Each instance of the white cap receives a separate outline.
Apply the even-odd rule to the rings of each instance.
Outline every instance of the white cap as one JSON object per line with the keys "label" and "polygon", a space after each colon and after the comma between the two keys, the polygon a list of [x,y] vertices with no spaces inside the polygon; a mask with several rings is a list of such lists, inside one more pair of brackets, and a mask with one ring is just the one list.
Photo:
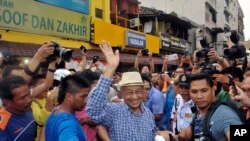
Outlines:
{"label": "white cap", "polygon": [[54,80],[62,81],[60,80],[67,76],[71,74],[71,72],[66,69],[57,69],[54,74]]}

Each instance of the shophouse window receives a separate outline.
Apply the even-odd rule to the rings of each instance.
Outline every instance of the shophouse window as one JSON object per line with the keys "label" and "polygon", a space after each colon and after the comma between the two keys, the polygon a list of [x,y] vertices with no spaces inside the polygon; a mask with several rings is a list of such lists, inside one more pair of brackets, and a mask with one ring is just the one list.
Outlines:
{"label": "shophouse window", "polygon": [[95,16],[98,18],[102,19],[103,17],[103,10],[101,9],[96,8],[95,11]]}

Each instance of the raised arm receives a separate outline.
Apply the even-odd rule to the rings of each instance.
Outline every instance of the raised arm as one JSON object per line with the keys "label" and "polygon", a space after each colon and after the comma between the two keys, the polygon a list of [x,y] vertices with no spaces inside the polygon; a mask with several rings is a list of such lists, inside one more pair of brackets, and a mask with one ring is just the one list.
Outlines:
{"label": "raised arm", "polygon": [[53,84],[54,77],[54,73],[56,70],[56,61],[54,61],[50,63],[48,69],[45,80],[43,83],[34,88],[31,94],[32,97],[36,97],[37,95],[41,94],[45,91],[49,89]]}
{"label": "raised arm", "polygon": [[32,78],[32,76],[36,74],[36,72],[39,68],[38,69],[40,62],[48,56],[52,54],[53,54],[54,50],[54,48],[50,46],[54,45],[51,43],[46,43],[44,44],[40,47],[36,53],[30,61],[28,65],[26,66],[24,70],[21,74],[21,75],[26,81],[30,82]]}
{"label": "raised arm", "polygon": [[139,68],[139,57],[142,56],[141,50],[139,50],[135,59],[135,61],[134,68],[135,68],[139,71],[140,71]]}
{"label": "raised arm", "polygon": [[151,74],[155,72],[154,61],[152,55],[152,53],[150,52],[148,53],[150,64],[150,72]]}
{"label": "raised arm", "polygon": [[162,68],[162,72],[163,72],[167,71],[168,59],[167,55],[166,57],[165,55],[163,64]]}
{"label": "raised arm", "polygon": [[[119,51],[116,51],[114,54],[111,47],[106,41],[102,41],[102,43],[100,46],[100,48],[103,53],[105,57],[107,62],[106,67],[106,69],[104,73],[99,80],[96,86],[90,93],[88,97],[87,108],[87,112],[89,116],[95,123],[99,123],[103,121],[103,119],[106,115],[105,110],[107,111],[108,101],[106,97],[107,94],[112,83],[112,77],[116,69],[119,64]],[[107,119],[106,119],[104,120],[109,120]]]}

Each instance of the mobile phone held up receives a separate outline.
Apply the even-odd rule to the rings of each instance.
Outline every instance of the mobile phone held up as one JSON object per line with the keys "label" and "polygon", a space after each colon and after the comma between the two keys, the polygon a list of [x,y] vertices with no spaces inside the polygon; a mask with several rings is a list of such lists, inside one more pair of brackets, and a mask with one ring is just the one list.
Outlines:
{"label": "mobile phone held up", "polygon": [[87,51],[86,47],[83,46],[83,44],[81,47],[80,45],[80,49],[83,53],[87,53],[88,49]]}
{"label": "mobile phone held up", "polygon": [[189,51],[184,51],[184,56],[189,56]]}
{"label": "mobile phone held up", "polygon": [[167,55],[166,56],[168,59],[168,61],[173,61],[178,60],[178,56],[176,52],[175,54]]}
{"label": "mobile phone held up", "polygon": [[142,49],[141,51],[142,55],[148,55],[148,49]]}

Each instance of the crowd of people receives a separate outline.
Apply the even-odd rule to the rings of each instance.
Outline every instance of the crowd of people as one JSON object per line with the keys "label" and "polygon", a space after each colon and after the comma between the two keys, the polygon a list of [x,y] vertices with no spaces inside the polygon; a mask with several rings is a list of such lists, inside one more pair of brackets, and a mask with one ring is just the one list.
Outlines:
{"label": "crowd of people", "polygon": [[[118,50],[114,52],[110,44],[105,41],[101,41],[100,48],[106,60],[106,65],[104,70],[86,68],[86,52],[82,52],[81,72],[71,72],[65,68],[65,63],[62,58],[58,57],[48,61],[45,60],[54,53],[53,43],[46,43],[41,46],[31,60],[27,66],[9,65],[6,56],[2,55],[0,57],[1,74],[0,83],[0,97],[2,103],[0,109],[0,141],[103,141],[150,141],[163,139],[167,141],[172,140],[198,140],[202,141],[211,140],[216,140],[225,141],[230,140],[230,125],[238,125],[249,124],[250,113],[249,109],[250,105],[250,66],[246,59],[237,58],[232,60],[220,56],[214,48],[210,48],[206,55],[206,58],[200,58],[196,56],[197,51],[192,55],[183,55],[177,68],[171,73],[168,68],[168,57],[165,56],[161,72],[156,72],[154,66],[154,60],[151,53],[147,53],[150,64],[144,66],[140,65],[140,57],[143,55],[140,49],[136,57],[134,67],[130,68],[125,72],[117,72],[117,68],[120,62]],[[47,61],[46,71],[41,71],[41,64]],[[234,44],[228,44],[230,48]]]}

